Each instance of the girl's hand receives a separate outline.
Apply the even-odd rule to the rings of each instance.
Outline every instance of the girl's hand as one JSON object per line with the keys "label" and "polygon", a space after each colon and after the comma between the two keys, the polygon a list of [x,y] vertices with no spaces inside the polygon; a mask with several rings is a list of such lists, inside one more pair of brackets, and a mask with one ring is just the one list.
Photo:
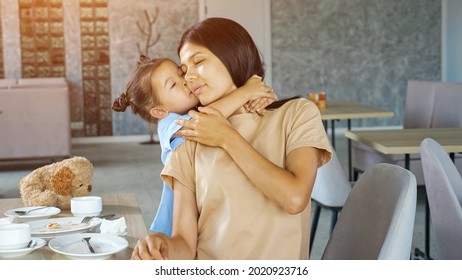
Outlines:
{"label": "girl's hand", "polygon": [[181,136],[188,140],[195,141],[204,145],[216,147],[224,147],[230,133],[238,133],[231,126],[227,119],[217,110],[207,107],[198,107],[199,112],[192,110],[189,113],[191,120],[176,120],[176,123],[184,127],[177,133]]}
{"label": "girl's hand", "polygon": [[244,105],[245,109],[249,112],[260,112],[264,109],[269,105],[278,100],[278,98],[271,88],[267,86],[268,93],[272,94],[272,98],[267,97],[263,97],[256,100],[249,101]]}
{"label": "girl's hand", "polygon": [[244,91],[247,96],[248,102],[244,106],[248,112],[259,112],[267,106],[277,100],[277,97],[273,91],[271,87],[267,86],[258,75],[254,75],[248,79],[246,83],[241,87],[241,90]]}
{"label": "girl's hand", "polygon": [[144,238],[139,240],[136,245],[132,253],[131,260],[168,260],[168,238],[165,234],[159,233],[154,233],[156,234],[149,235]]}

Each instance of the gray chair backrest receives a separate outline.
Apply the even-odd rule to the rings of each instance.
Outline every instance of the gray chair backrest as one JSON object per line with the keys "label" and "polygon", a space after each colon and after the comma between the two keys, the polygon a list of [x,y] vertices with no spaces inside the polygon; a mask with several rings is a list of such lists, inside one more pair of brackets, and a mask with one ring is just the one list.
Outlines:
{"label": "gray chair backrest", "polygon": [[415,175],[400,166],[381,163],[371,167],[359,177],[348,197],[321,259],[359,259],[363,260],[374,259],[410,259],[416,204],[416,184]]}
{"label": "gray chair backrest", "polygon": [[462,127],[462,83],[457,83],[442,82],[436,83],[435,90],[435,98],[434,103],[431,123],[431,127],[439,128],[458,127]]}
{"label": "gray chair backrest", "polygon": [[431,125],[435,94],[435,89],[436,83],[429,81],[418,81],[410,80],[408,82],[406,95],[404,116],[403,125],[404,128],[429,128]]}
{"label": "gray chair backrest", "polygon": [[460,174],[445,150],[433,139],[427,138],[422,141],[420,151],[424,174],[425,182],[431,217],[432,225],[434,229],[436,241],[439,251],[439,257],[442,259],[462,259],[462,179]]}
{"label": "gray chair backrest", "polygon": [[317,174],[311,196],[313,200],[322,205],[332,207],[342,207],[344,204],[351,190],[351,184],[341,164],[335,151],[333,151],[332,159],[326,164],[318,168]]}

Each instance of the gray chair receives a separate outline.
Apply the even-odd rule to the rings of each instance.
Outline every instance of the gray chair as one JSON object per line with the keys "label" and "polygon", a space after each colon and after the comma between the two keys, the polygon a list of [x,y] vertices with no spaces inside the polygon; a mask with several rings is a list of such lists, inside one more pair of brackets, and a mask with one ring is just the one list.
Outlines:
{"label": "gray chair", "polygon": [[362,260],[385,259],[409,259],[411,255],[411,250],[416,206],[417,188],[415,176],[409,171],[396,165],[382,163],[373,166],[365,171],[356,182],[345,203],[322,257],[323,260]]}
{"label": "gray chair", "polygon": [[441,82],[436,84],[435,89],[434,104],[432,114],[431,127],[442,128],[458,127],[462,127],[462,112],[461,108],[462,104],[462,83],[457,83]]}
{"label": "gray chair", "polygon": [[422,141],[420,150],[423,169],[432,225],[435,233],[436,242],[439,253],[439,258],[444,259],[462,259],[462,179],[460,174],[446,151],[433,139],[427,138]]}
{"label": "gray chair", "polygon": [[322,208],[332,211],[330,232],[332,232],[337,220],[338,214],[342,208],[351,190],[351,184],[334,150],[331,161],[324,165],[318,169],[316,179],[311,196],[311,198],[314,203],[315,208],[311,225],[310,242],[310,250],[312,248],[316,232],[321,211]]}

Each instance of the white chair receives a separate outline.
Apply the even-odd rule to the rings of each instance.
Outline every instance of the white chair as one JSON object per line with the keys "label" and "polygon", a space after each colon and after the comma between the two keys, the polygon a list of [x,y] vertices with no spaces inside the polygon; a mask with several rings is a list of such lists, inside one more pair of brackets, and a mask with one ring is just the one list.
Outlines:
{"label": "white chair", "polygon": [[411,250],[416,206],[417,188],[415,176],[409,171],[396,165],[382,163],[375,165],[364,172],[355,184],[346,201],[323,254],[322,259],[350,260],[395,259],[409,259],[411,255]]}
{"label": "white chair", "polygon": [[462,179],[460,174],[446,151],[433,139],[427,138],[422,141],[420,151],[430,212],[432,225],[435,233],[435,237],[440,259],[462,259]]}
{"label": "white chair", "polygon": [[332,211],[330,233],[332,231],[336,223],[339,211],[341,210],[351,190],[351,184],[334,150],[331,161],[319,168],[317,174],[311,197],[312,201],[315,203],[315,207],[311,225],[310,242],[310,252],[313,245],[321,210],[321,208],[327,209]]}

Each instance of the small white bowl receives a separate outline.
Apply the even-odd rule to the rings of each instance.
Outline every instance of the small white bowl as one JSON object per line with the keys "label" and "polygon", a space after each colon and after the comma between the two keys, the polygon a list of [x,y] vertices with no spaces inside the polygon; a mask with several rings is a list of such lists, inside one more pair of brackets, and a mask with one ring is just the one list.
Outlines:
{"label": "small white bowl", "polygon": [[26,247],[31,239],[31,232],[29,224],[8,224],[6,225],[0,225],[0,250],[8,250],[21,249]]}
{"label": "small white bowl", "polygon": [[71,211],[73,215],[77,217],[90,216],[95,216],[99,215],[102,211],[102,198],[98,196],[85,196],[81,197],[75,197],[71,199]]}

